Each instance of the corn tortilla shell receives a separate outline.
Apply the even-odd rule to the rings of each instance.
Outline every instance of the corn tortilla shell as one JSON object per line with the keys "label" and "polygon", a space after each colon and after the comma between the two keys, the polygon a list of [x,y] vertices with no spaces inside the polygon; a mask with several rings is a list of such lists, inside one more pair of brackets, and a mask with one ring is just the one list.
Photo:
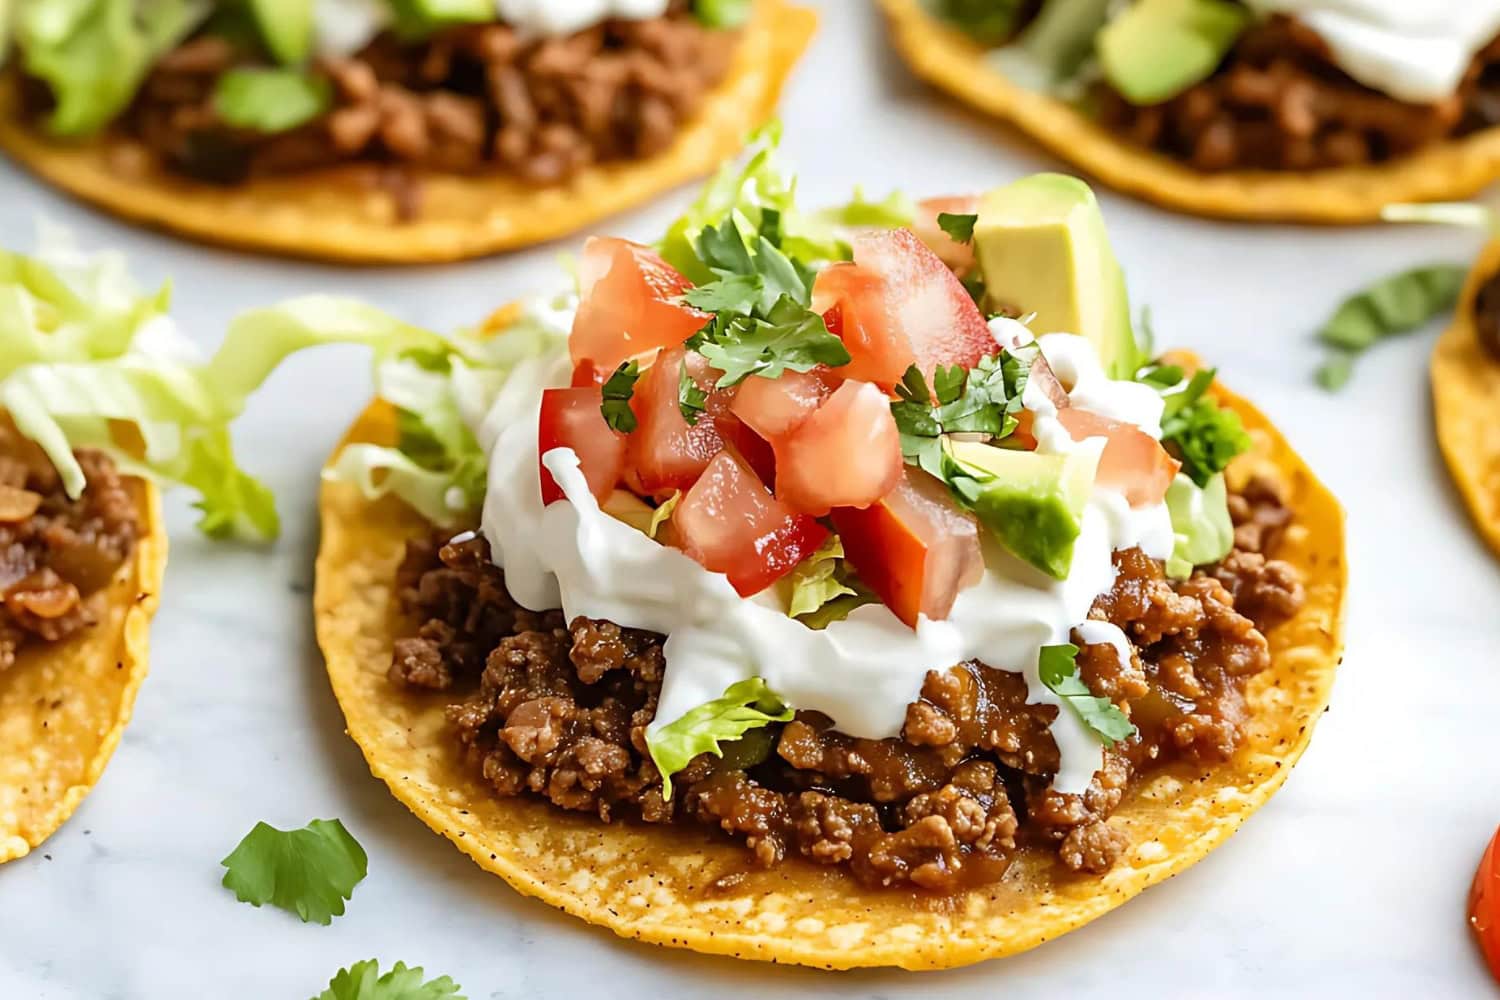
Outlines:
{"label": "corn tortilla shell", "polygon": [[1435,423],[1439,445],[1453,480],[1468,507],[1477,529],[1494,551],[1500,555],[1500,429],[1494,420],[1500,401],[1500,362],[1482,347],[1477,336],[1473,310],[1476,296],[1482,284],[1500,271],[1500,240],[1488,246],[1471,274],[1450,328],[1439,338],[1432,357],[1431,374]]}
{"label": "corn tortilla shell", "polygon": [[101,776],[131,716],[135,697],[148,669],[148,628],[157,605],[167,553],[167,541],[156,487],[141,480],[128,480],[141,518],[141,531],[132,559],[122,566],[109,586],[88,598],[98,624],[62,642],[28,644],[10,669],[0,673],[0,863],[22,857],[45,840],[68,819]]}
{"label": "corn tortilla shell", "polygon": [[1374,222],[1387,203],[1464,199],[1500,177],[1500,125],[1428,147],[1388,163],[1311,171],[1198,171],[1167,156],[1131,145],[1067,103],[1017,86],[991,65],[982,46],[924,11],[919,0],[879,0],[889,21],[895,45],[917,75],[980,110],[1007,121],[1058,156],[1118,190],[1178,211],[1230,219],[1338,224]]}
{"label": "corn tortilla shell", "polygon": [[[625,937],[713,954],[839,969],[872,965],[935,970],[1023,951],[1086,923],[1195,862],[1223,841],[1284,782],[1326,706],[1339,657],[1346,572],[1342,510],[1261,413],[1242,400],[1220,393],[1242,415],[1258,447],[1230,471],[1233,478],[1268,472],[1284,485],[1296,515],[1279,555],[1298,565],[1307,577],[1307,603],[1296,617],[1270,633],[1274,667],[1252,680],[1249,694],[1255,710],[1244,749],[1226,765],[1205,770],[1179,761],[1138,786],[1109,822],[1133,842],[1113,871],[1101,878],[1069,874],[1049,851],[1026,850],[999,883],[939,901],[901,890],[869,891],[837,871],[794,859],[771,871],[747,870],[743,847],[709,831],[674,826],[610,825],[530,799],[498,799],[462,757],[443,717],[448,695],[415,695],[395,688],[385,676],[401,623],[394,606],[394,577],[407,540],[427,534],[427,524],[397,500],[366,501],[354,486],[325,482],[320,496],[322,539],[316,568],[316,632],[350,736],[361,748],[374,774],[427,825],[516,889]],[[344,441],[395,442],[394,410],[377,401],[360,417]],[[733,872],[744,879],[729,889],[712,889],[715,881]]]}
{"label": "corn tortilla shell", "polygon": [[780,0],[759,0],[724,81],[704,99],[698,112],[665,152],[647,159],[588,167],[565,184],[540,188],[504,174],[457,175],[434,172],[418,174],[423,195],[421,216],[409,223],[397,221],[391,197],[376,185],[377,167],[355,164],[224,187],[199,183],[155,166],[141,176],[118,169],[120,161],[141,162],[139,145],[114,134],[76,145],[53,141],[21,121],[15,75],[0,83],[0,148],[49,182],[122,217],[205,241],[294,256],[355,263],[413,263],[458,260],[527,245],[568,234],[712,170],[739,149],[748,131],[772,115],[784,82],[815,30],[816,14]]}

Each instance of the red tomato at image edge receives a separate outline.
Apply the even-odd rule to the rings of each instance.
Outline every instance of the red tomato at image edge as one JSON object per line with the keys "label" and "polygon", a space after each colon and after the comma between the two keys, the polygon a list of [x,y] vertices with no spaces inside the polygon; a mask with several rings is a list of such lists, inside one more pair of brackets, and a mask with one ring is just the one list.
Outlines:
{"label": "red tomato at image edge", "polygon": [[1496,831],[1483,854],[1470,891],[1468,903],[1469,925],[1492,975],[1500,982],[1500,830]]}

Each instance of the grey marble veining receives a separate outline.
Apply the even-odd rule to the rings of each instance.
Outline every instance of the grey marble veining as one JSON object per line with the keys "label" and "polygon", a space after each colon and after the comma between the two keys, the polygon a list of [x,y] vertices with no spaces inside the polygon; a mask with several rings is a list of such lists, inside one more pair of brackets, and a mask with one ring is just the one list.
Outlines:
{"label": "grey marble veining", "polygon": [[[1349,507],[1351,583],[1349,646],[1330,712],[1288,786],[1223,848],[1195,867],[1093,925],[1023,956],[939,975],[868,972],[842,975],[742,964],[629,944],[520,897],[479,870],[391,799],[346,738],[312,638],[310,601],[317,468],[370,390],[364,356],[350,348],[301,356],[274,377],[237,429],[241,457],[277,491],[285,524],[282,541],[265,551],[200,540],[184,496],[169,499],[173,548],[148,678],[131,725],[104,779],[68,825],[31,857],[0,868],[0,996],[8,1000],[296,999],[317,993],[337,968],[368,956],[452,975],[475,998],[984,997],[1494,997],[1463,926],[1463,896],[1483,842],[1500,818],[1500,758],[1493,733],[1500,696],[1500,565],[1480,548],[1442,471],[1430,433],[1425,334],[1380,348],[1339,397],[1322,394],[1308,378],[1319,357],[1309,334],[1342,294],[1373,278],[1422,261],[1472,258],[1478,239],[1460,231],[1237,226],[1179,217],[1104,192],[1107,219],[1138,303],[1150,303],[1161,344],[1196,348],[1276,419]],[[894,60],[867,5],[825,0],[824,27],[785,101],[786,148],[802,167],[804,197],[813,202],[837,199],[856,181],[877,195],[896,185],[918,194],[982,189],[1026,171],[1057,166],[1018,138],[926,93]],[[66,222],[88,245],[126,248],[144,281],[174,277],[178,317],[195,340],[212,346],[236,311],[312,290],[357,294],[414,321],[443,329],[474,320],[508,298],[552,281],[553,256],[573,242],[450,268],[350,270],[255,258],[135,230],[66,201],[0,161],[0,243],[27,248],[36,214]],[[219,861],[258,819],[285,827],[338,816],[370,852],[370,874],[344,916],[327,929],[238,903],[219,884]],[[607,228],[647,239],[689,198],[686,189]]]}

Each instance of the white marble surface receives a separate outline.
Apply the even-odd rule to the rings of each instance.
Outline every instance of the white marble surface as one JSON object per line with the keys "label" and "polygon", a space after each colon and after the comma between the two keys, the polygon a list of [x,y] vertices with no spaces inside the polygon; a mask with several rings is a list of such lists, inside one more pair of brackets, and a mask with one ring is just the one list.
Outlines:
{"label": "white marble surface", "polygon": [[[267,552],[212,544],[196,537],[184,497],[170,502],[173,548],[151,665],[134,720],[102,782],[66,827],[31,857],[0,868],[0,997],[15,1000],[310,997],[340,966],[371,956],[453,975],[471,997],[1040,997],[1494,996],[1463,925],[1463,898],[1482,843],[1500,819],[1500,758],[1494,734],[1500,695],[1500,568],[1472,534],[1431,443],[1425,361],[1430,335],[1392,344],[1368,358],[1345,394],[1327,397],[1308,378],[1319,356],[1309,334],[1341,294],[1374,277],[1420,261],[1470,258],[1478,240],[1465,232],[1386,228],[1336,230],[1235,226],[1178,217],[1105,193],[1106,213],[1137,302],[1151,304],[1160,343],[1198,348],[1274,417],[1348,505],[1353,573],[1349,648],[1330,712],[1288,786],[1226,846],[1191,870],[1091,926],[1021,957],[942,974],[828,974],[710,959],[626,943],[521,897],[478,869],[391,799],[346,738],[312,638],[309,592],[316,535],[313,502],[317,467],[370,390],[364,358],[352,348],[301,357],[276,376],[238,428],[242,456],[279,494],[285,537]],[[808,200],[834,200],[857,181],[874,193],[973,191],[1054,164],[1018,139],[926,93],[895,60],[865,4],[826,0],[824,28],[786,100],[787,150],[800,161]],[[447,329],[549,279],[557,245],[468,265],[414,270],[349,270],[259,259],[136,231],[64,200],[0,161],[0,243],[27,248],[34,214],[66,221],[91,245],[126,247],[144,280],[175,279],[178,315],[193,338],[212,346],[234,312],[312,289],[363,296],[413,321]],[[370,852],[370,874],[344,916],[327,929],[238,903],[219,884],[219,861],[258,819],[291,828],[316,817],[341,817]],[[688,197],[683,190],[607,229],[648,239]]]}

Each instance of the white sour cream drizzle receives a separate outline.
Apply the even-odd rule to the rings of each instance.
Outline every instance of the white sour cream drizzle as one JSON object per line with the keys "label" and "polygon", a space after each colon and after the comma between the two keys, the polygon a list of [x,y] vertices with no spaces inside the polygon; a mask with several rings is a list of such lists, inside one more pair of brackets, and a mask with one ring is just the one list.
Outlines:
{"label": "white sour cream drizzle", "polygon": [[1280,13],[1293,15],[1318,34],[1328,45],[1336,64],[1359,82],[1398,99],[1418,103],[1438,102],[1453,94],[1475,54],[1500,32],[1500,5],[1493,0],[1246,0],[1248,6],[1261,15]]}
{"label": "white sour cream drizzle", "polygon": [[[1064,793],[1082,793],[1102,763],[1101,743],[1038,677],[1039,648],[1067,641],[1075,625],[1103,635],[1086,617],[1093,601],[1114,586],[1113,550],[1139,545],[1153,558],[1166,559],[1174,541],[1165,504],[1132,510],[1118,494],[1097,490],[1086,506],[1068,580],[1051,580],[986,540],[986,572],[979,583],[960,594],[948,620],[921,619],[913,631],[882,605],[867,605],[823,630],[812,630],[786,616],[770,591],[749,600],[740,598],[725,578],[602,512],[589,491],[571,449],[553,449],[541,458],[568,499],[543,508],[537,484],[539,397],[544,385],[566,383],[566,362],[553,356],[516,370],[482,419],[470,414],[478,439],[491,451],[482,527],[514,598],[529,609],[562,608],[567,618],[584,615],[666,634],[666,669],[654,730],[715,697],[736,681],[758,675],[793,707],[825,713],[848,735],[877,739],[899,735],[908,705],[918,698],[926,673],[972,658],[1025,675],[1031,702],[1061,706],[1051,729],[1062,759],[1053,787]],[[1161,402],[1154,392],[1107,379],[1088,340],[1068,335],[1042,337],[1041,348],[1078,403],[1160,435]],[[1073,443],[1047,406],[1037,410],[1035,422],[1043,450],[1101,449],[1102,438]]]}
{"label": "white sour cream drizzle", "polygon": [[[669,0],[495,0],[496,16],[527,36],[555,36],[571,34],[610,19],[643,20],[663,16],[669,5]],[[394,21],[388,0],[314,0],[314,20],[317,49],[324,56],[345,56],[359,50]]]}

